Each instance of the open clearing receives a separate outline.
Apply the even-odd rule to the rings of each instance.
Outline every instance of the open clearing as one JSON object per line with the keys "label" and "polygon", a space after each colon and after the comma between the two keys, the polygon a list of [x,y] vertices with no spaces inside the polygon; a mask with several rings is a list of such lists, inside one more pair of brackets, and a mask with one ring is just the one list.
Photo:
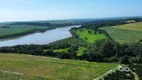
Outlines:
{"label": "open clearing", "polygon": [[107,37],[103,34],[94,34],[94,31],[90,29],[89,30],[87,29],[79,29],[75,31],[76,33],[79,37],[80,38],[84,40],[85,41],[92,43],[96,41],[97,40],[105,39]]}
{"label": "open clearing", "polygon": [[68,52],[68,49],[70,48],[67,48],[63,49],[57,49],[53,50],[53,52],[57,52],[60,53],[64,52]]}
{"label": "open clearing", "polygon": [[128,30],[141,31],[142,31],[142,22],[136,22],[138,23],[125,24],[126,25],[113,26],[113,28],[125,29]]}
{"label": "open clearing", "polygon": [[110,27],[104,27],[100,29],[102,29],[107,31],[114,40],[120,43],[127,43],[138,42],[141,38],[142,40],[142,22],[138,22],[140,23],[135,23],[123,25],[116,26]]}
{"label": "open clearing", "polygon": [[48,80],[45,78],[37,77],[24,75],[14,74],[12,73],[0,72],[0,80]]}
{"label": "open clearing", "polygon": [[[85,50],[89,50],[87,48],[79,46],[78,48],[77,55],[78,56],[79,56],[83,55]],[[65,52],[66,53],[68,53],[69,48],[64,48],[66,49],[54,49],[53,52],[56,53],[61,53],[61,54]],[[42,50],[45,52],[49,50],[50,49],[44,49],[46,50]]]}
{"label": "open clearing", "polygon": [[13,34],[22,33],[28,31],[30,31],[34,29],[47,29],[48,27],[37,26],[23,25],[13,25],[8,27],[11,27],[9,28],[0,28],[0,36],[13,35]]}
{"label": "open clearing", "polygon": [[79,47],[77,52],[77,56],[79,56],[83,55],[85,50],[89,50],[87,48],[83,47]]}
{"label": "open clearing", "polygon": [[4,70],[6,71],[22,73],[27,75],[28,76],[36,76],[46,78],[50,80],[54,80],[52,79],[59,80],[90,80],[95,78],[100,75],[117,66],[117,64],[113,63],[101,63],[91,62],[76,60],[69,60],[65,59],[51,58],[47,57],[35,56],[20,54],[2,54],[1,52],[0,57],[0,70]]}

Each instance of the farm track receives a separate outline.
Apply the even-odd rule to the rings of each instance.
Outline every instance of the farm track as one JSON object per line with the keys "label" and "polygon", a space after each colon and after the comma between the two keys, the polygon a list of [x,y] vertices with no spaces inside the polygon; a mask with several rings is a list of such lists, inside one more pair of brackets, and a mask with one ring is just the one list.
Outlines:
{"label": "farm track", "polygon": [[25,75],[23,73],[13,72],[4,70],[0,70],[0,72],[6,73],[10,73],[20,75]]}
{"label": "farm track", "polygon": [[[103,80],[103,77],[107,76],[107,75],[112,73],[116,71],[118,68],[118,67],[114,69],[112,69],[101,75],[94,79],[92,80]],[[130,71],[134,76],[134,80],[140,80],[137,74],[131,70]],[[130,69],[130,68],[129,67],[129,69]]]}
{"label": "farm track", "polygon": [[129,71],[134,75],[134,79],[136,80],[140,80],[137,74],[131,70]]}
{"label": "farm track", "polygon": [[103,80],[103,78],[109,74],[113,73],[114,72],[119,68],[117,67],[115,68],[110,70],[106,72],[94,79],[92,80]]}

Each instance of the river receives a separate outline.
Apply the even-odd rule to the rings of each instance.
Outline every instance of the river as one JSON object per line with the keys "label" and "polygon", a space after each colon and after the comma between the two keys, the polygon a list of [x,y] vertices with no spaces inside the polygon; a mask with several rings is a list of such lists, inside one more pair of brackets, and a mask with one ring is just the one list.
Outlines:
{"label": "river", "polygon": [[35,33],[20,37],[14,39],[2,40],[0,42],[0,47],[7,46],[21,45],[26,44],[48,44],[52,42],[54,42],[58,40],[64,39],[72,36],[69,30],[74,27],[80,27],[80,25],[73,25],[75,26],[70,26],[58,28],[50,30],[48,30],[45,32],[44,33],[40,32]]}

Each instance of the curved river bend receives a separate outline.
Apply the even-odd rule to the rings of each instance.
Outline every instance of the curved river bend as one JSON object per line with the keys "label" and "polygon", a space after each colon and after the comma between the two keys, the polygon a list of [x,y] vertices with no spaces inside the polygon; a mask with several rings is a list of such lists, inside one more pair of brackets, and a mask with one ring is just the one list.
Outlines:
{"label": "curved river bend", "polygon": [[24,44],[48,44],[55,41],[67,38],[72,36],[69,30],[74,27],[80,27],[80,25],[76,25],[74,26],[70,26],[59,28],[53,29],[51,30],[47,30],[47,31],[43,33],[38,33],[40,32],[36,33],[35,33],[24,36],[14,39],[8,40],[0,41],[0,47],[7,46],[21,45]]}

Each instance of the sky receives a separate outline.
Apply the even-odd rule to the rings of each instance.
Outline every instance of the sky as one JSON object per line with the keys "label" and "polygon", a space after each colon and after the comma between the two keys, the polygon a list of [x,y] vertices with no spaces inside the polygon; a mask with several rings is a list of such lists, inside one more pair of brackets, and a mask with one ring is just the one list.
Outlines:
{"label": "sky", "polygon": [[142,0],[0,0],[0,22],[15,21],[21,21],[40,20],[50,20],[69,19],[75,19],[92,18],[103,18],[116,17],[135,16],[142,16]]}

